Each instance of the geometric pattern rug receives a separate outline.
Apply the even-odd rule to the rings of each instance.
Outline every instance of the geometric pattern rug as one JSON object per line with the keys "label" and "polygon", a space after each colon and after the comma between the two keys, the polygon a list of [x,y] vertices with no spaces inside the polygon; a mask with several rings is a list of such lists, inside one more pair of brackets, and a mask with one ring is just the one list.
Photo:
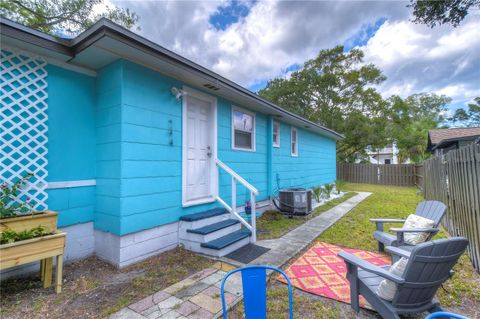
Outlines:
{"label": "geometric pattern rug", "polygon": [[[293,286],[307,292],[343,302],[350,303],[350,288],[348,280],[346,278],[346,265],[343,260],[336,255],[341,251],[344,251],[352,254],[368,262],[378,266],[386,266],[391,264],[389,256],[358,249],[353,249],[343,248],[330,244],[322,242],[318,242],[299,258],[288,267],[285,271]],[[360,298],[360,306],[364,308],[372,309],[361,295]],[[278,276],[277,280],[286,283],[282,276]]]}

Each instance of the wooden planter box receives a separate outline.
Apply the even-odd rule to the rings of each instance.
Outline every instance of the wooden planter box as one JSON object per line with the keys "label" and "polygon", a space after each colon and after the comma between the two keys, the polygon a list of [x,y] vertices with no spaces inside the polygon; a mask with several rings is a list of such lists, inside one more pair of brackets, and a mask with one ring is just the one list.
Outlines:
{"label": "wooden planter box", "polygon": [[39,212],[32,215],[0,219],[0,232],[6,229],[10,229],[19,232],[25,230],[29,230],[36,227],[40,226],[44,226],[53,231],[57,231],[57,223],[58,213],[53,211],[47,211],[43,212]]}
{"label": "wooden planter box", "polygon": [[56,233],[51,235],[0,245],[0,270],[36,261],[42,261],[41,272],[42,281],[44,281],[44,287],[48,287],[51,285],[52,273],[52,257],[57,257],[56,288],[57,293],[61,291],[62,279],[63,261],[66,233],[58,231]]}

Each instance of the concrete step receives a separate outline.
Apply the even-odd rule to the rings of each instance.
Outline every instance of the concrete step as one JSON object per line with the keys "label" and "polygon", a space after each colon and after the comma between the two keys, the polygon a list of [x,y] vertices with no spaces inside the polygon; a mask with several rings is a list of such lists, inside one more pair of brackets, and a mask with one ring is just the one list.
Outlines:
{"label": "concrete step", "polygon": [[220,250],[242,239],[250,237],[251,233],[249,230],[245,229],[241,229],[241,230],[236,231],[227,235],[211,241],[204,243],[201,244],[202,247],[216,250]]}
{"label": "concrete step", "polygon": [[180,217],[180,220],[183,221],[191,222],[200,220],[205,219],[211,217],[218,216],[226,213],[227,212],[225,208],[215,208],[201,212],[193,214],[191,214]]}
{"label": "concrete step", "polygon": [[204,243],[214,240],[227,235],[241,229],[241,225],[239,221],[234,219],[229,219],[222,221],[196,229],[188,229],[179,233],[179,239],[182,244],[186,244],[185,241],[189,241],[193,242]]}
{"label": "concrete step", "polygon": [[207,211],[189,215],[184,216],[180,217],[179,228],[180,233],[185,232],[190,229],[197,229],[226,220],[230,218],[230,213],[226,209],[222,208],[216,208]]}
{"label": "concrete step", "polygon": [[238,220],[234,219],[227,219],[227,220],[216,223],[199,228],[195,229],[190,229],[186,232],[193,233],[202,235],[206,235],[214,232],[232,225],[238,224],[240,223]]}
{"label": "concrete step", "polygon": [[[207,255],[217,257],[222,257],[227,255],[241,248],[250,243],[250,236],[249,234],[245,237],[241,236],[235,241],[231,242],[227,245],[222,248],[217,247],[215,249],[214,246],[204,247],[201,246],[201,253]],[[245,230],[241,230],[237,232],[241,232]],[[229,235],[236,234],[234,233],[233,233]],[[205,244],[200,244],[203,245]],[[213,248],[208,248],[211,247]]]}

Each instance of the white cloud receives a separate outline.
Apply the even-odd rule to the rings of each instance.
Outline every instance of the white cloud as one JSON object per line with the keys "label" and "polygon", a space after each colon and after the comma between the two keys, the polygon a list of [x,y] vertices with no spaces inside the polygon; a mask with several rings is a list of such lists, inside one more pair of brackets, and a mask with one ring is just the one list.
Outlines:
{"label": "white cloud", "polygon": [[437,27],[433,29],[409,21],[411,9],[405,7],[410,1],[362,2],[358,1],[318,2],[271,1],[245,2],[250,8],[249,14],[224,30],[216,30],[209,22],[210,16],[216,12],[219,6],[225,6],[227,2],[203,1],[120,1],[112,0],[115,4],[132,9],[140,16],[141,34],[155,42],[215,71],[228,78],[246,87],[284,74],[287,67],[293,64],[300,64],[317,55],[319,51],[343,43],[362,30],[362,26],[374,23],[382,18],[388,19],[363,48],[367,62],[373,62],[382,69],[388,78],[380,89],[384,95],[399,94],[403,96],[422,91],[450,94],[457,100],[480,95],[479,75],[480,65],[480,19],[472,14],[456,29],[447,26]]}
{"label": "white cloud", "polygon": [[419,25],[406,21],[387,22],[381,26],[375,35],[361,48],[365,53],[365,60],[378,66],[387,75],[387,81],[382,84],[381,91],[386,96],[394,94],[405,96],[419,92],[434,92],[438,94],[444,94],[453,98],[454,102],[464,101],[480,95],[480,20],[474,17],[469,17],[457,28],[445,26],[432,29],[423,25]]}
{"label": "white cloud", "polygon": [[251,7],[248,16],[231,25],[224,31],[215,29],[209,23],[209,17],[214,14],[219,6],[223,6],[226,2],[202,1],[191,2],[187,1],[170,2],[158,1],[114,1],[118,5],[130,8],[140,16],[141,34],[159,44],[211,69],[244,86],[282,75],[282,70],[293,64],[302,63],[318,54],[319,50],[332,47],[343,42],[354,34],[366,23],[374,22],[380,17],[395,19],[408,16],[408,11],[405,7],[406,2],[385,3],[331,2],[260,1],[255,3],[245,2]]}

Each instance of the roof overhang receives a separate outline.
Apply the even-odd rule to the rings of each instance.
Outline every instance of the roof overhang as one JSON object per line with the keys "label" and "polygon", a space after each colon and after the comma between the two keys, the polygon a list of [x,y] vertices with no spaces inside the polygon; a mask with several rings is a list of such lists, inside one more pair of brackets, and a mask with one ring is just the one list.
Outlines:
{"label": "roof overhang", "polygon": [[1,42],[10,45],[44,56],[51,57],[76,67],[80,67],[92,70],[97,70],[119,59],[126,59],[155,70],[163,74],[176,79],[192,87],[196,87],[262,113],[270,115],[285,122],[325,136],[337,140],[343,139],[342,135],[330,129],[307,120],[293,113],[289,112],[235,83],[207,69],[132,32],[106,19],[102,19],[90,28],[72,40],[59,39],[37,31],[1,17]]}
{"label": "roof overhang", "polygon": [[461,137],[446,139],[442,140],[438,143],[432,147],[432,150],[449,147],[451,145],[459,141],[470,140],[473,142],[478,138],[480,137],[480,135],[474,135],[470,136]]}

